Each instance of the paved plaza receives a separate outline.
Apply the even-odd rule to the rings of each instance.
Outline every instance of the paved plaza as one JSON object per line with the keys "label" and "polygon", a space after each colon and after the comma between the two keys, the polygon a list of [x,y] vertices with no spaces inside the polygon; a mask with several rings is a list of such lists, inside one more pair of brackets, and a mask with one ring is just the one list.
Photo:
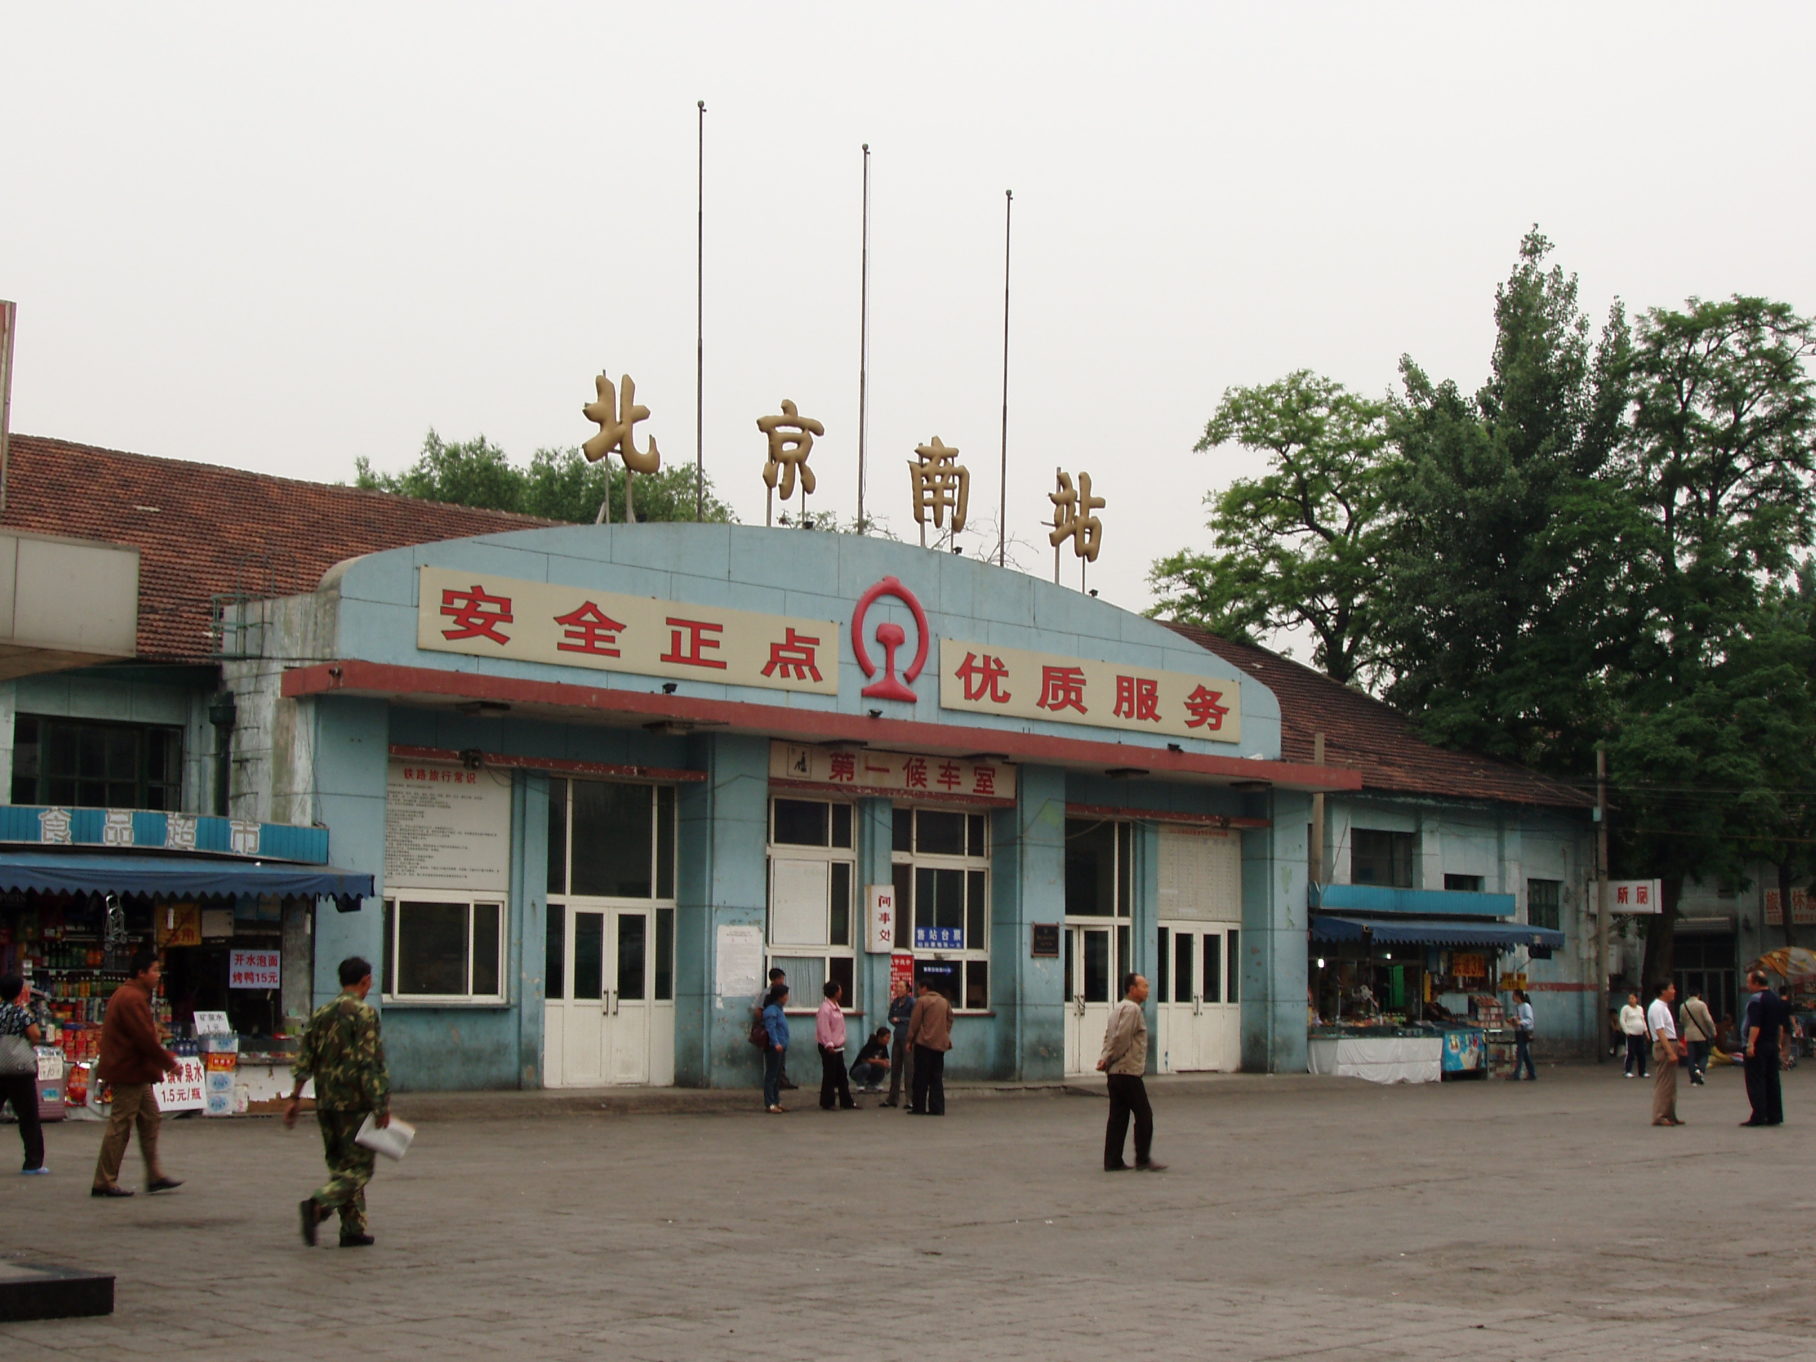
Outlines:
{"label": "paved plaza", "polygon": [[1104,1104],[1094,1086],[1010,1096],[955,1088],[946,1118],[907,1118],[895,1109],[823,1114],[808,1099],[778,1118],[715,1094],[652,1094],[647,1102],[536,1094],[400,1095],[395,1109],[421,1126],[406,1162],[382,1166],[369,1195],[375,1248],[302,1247],[295,1204],[322,1180],[314,1124],[286,1133],[276,1119],[167,1121],[166,1164],[186,1185],[174,1194],[106,1203],[86,1195],[101,1127],[73,1122],[47,1129],[52,1176],[0,1182],[7,1256],[118,1273],[115,1314],[103,1319],[0,1325],[0,1349],[13,1356],[281,1359],[339,1356],[391,1359],[1160,1358],[1273,1359],[1810,1357],[1816,1322],[1808,1237],[1816,1200],[1816,1106],[1809,1066],[1787,1075],[1785,1128],[1737,1129],[1747,1111],[1737,1069],[1681,1093],[1679,1130],[1648,1125],[1649,1082],[1622,1080],[1617,1066],[1547,1067],[1539,1084],[1487,1082],[1384,1088],[1349,1080],[1247,1075],[1151,1081],[1164,1174],[1099,1171]]}

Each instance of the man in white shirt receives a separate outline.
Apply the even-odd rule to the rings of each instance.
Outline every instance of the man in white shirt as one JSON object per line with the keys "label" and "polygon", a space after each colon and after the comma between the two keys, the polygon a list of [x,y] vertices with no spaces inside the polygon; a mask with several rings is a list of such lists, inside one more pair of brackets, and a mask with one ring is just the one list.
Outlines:
{"label": "man in white shirt", "polygon": [[1513,990],[1513,996],[1516,1001],[1513,1014],[1516,1048],[1515,1068],[1509,1078],[1513,1081],[1519,1081],[1523,1072],[1530,1081],[1536,1081],[1537,1076],[1530,1049],[1534,1028],[1534,1014],[1528,993],[1523,990]]}
{"label": "man in white shirt", "polygon": [[1652,1125],[1657,1126],[1678,1126],[1685,1124],[1676,1115],[1677,1075],[1678,1062],[1687,1052],[1679,1041],[1672,1005],[1678,996],[1675,984],[1668,980],[1660,985],[1656,997],[1647,1010],[1648,1031],[1653,1041],[1652,1057],[1656,1067]]}

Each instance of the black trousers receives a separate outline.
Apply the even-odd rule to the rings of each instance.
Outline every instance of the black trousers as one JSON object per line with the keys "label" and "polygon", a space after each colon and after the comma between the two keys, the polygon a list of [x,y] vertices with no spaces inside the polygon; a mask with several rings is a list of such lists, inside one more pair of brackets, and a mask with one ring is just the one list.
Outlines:
{"label": "black trousers", "polygon": [[1135,1164],[1142,1167],[1150,1162],[1154,1125],[1142,1075],[1108,1073],[1107,1077],[1109,1106],[1103,1166],[1107,1169],[1124,1168],[1123,1151],[1131,1115],[1134,1119]]}
{"label": "black trousers", "polygon": [[43,1167],[44,1147],[38,1100],[37,1077],[35,1073],[0,1076],[0,1099],[10,1102],[18,1122],[24,1157],[23,1168],[28,1170]]}
{"label": "black trousers", "polygon": [[946,1052],[917,1044],[914,1049],[910,1110],[943,1116],[945,1105],[943,1074]]}
{"label": "black trousers", "polygon": [[1764,1046],[1756,1046],[1756,1055],[1744,1060],[1745,1086],[1751,1106],[1751,1121],[1756,1124],[1782,1125],[1784,1119],[1780,1078],[1780,1056],[1776,1046],[1769,1051]]}
{"label": "black trousers", "polygon": [[820,1046],[819,1050],[822,1072],[819,1104],[821,1108],[829,1110],[837,1106],[851,1108],[856,1105],[851,1093],[843,1057],[843,1050],[831,1050]]}
{"label": "black trousers", "polygon": [[1627,1048],[1624,1069],[1629,1074],[1636,1072],[1641,1078],[1648,1075],[1649,1043],[1645,1035],[1634,1036],[1630,1034],[1626,1036]]}

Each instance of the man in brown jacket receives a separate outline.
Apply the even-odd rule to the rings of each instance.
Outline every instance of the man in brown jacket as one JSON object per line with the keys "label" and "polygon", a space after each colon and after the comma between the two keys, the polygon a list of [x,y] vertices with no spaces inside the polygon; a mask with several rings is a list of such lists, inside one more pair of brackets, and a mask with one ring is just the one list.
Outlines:
{"label": "man in brown jacket", "polygon": [[131,1197],[133,1192],[118,1185],[118,1175],[130,1136],[136,1125],[150,1193],[173,1190],[182,1183],[165,1175],[158,1157],[160,1115],[152,1085],[179,1067],[176,1057],[162,1046],[150,1004],[161,976],[161,965],[154,951],[139,950],[130,961],[130,977],[109,998],[105,1012],[96,1076],[112,1085],[112,1110],[99,1154],[91,1190],[91,1197]]}
{"label": "man in brown jacket", "polygon": [[914,1053],[911,1098],[908,1114],[944,1115],[943,1071],[946,1054],[951,1048],[952,1013],[949,1001],[924,977],[918,984],[919,994],[909,1021],[908,1040]]}

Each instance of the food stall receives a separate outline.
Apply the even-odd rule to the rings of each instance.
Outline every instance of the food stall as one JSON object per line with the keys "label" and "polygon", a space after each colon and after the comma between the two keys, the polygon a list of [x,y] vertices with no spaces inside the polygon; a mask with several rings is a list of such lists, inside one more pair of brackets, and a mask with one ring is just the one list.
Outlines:
{"label": "food stall", "polygon": [[[1562,932],[1496,918],[1513,913],[1513,896],[1451,891],[1379,890],[1372,886],[1326,886],[1320,899],[1328,909],[1340,905],[1338,890],[1370,890],[1367,894],[1347,896],[1374,911],[1314,911],[1308,935],[1308,1067],[1311,1072],[1386,1082],[1433,1082],[1498,1072],[1503,1039],[1511,1043],[1500,1001],[1500,954],[1519,948],[1542,956],[1563,943]],[[1401,904],[1428,911],[1434,906],[1477,911],[1439,918],[1394,911]]]}

